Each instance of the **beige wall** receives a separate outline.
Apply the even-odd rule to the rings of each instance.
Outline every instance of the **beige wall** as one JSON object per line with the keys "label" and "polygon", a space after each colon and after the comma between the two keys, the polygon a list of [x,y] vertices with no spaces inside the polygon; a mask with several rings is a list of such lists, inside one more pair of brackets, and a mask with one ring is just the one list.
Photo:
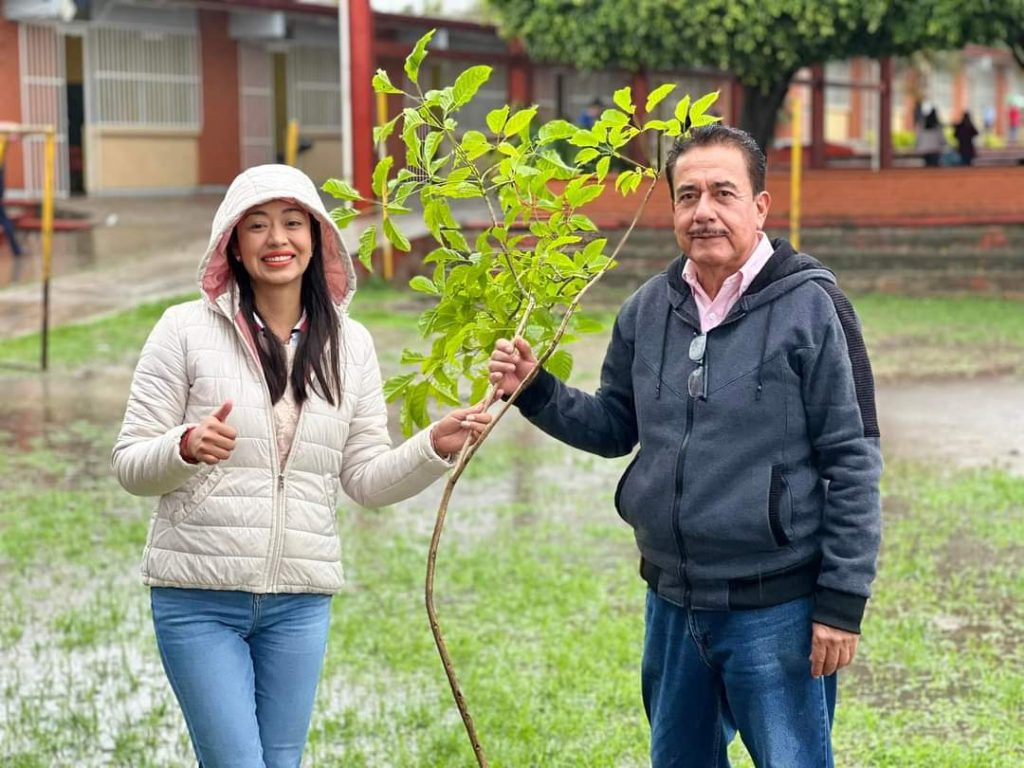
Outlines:
{"label": "beige wall", "polygon": [[123,189],[191,189],[198,186],[198,136],[193,132],[135,131],[94,128],[88,131],[87,166],[89,192]]}
{"label": "beige wall", "polygon": [[315,182],[321,183],[330,177],[342,177],[342,147],[339,139],[318,138],[314,136],[312,148],[300,155],[298,159],[298,167],[309,175]]}

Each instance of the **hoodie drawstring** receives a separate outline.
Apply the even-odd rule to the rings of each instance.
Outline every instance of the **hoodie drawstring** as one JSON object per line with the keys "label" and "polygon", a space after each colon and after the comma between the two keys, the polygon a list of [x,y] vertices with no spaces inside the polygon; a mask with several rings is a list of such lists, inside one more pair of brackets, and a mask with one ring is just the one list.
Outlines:
{"label": "hoodie drawstring", "polygon": [[763,381],[762,372],[766,354],[769,334],[771,325],[771,318],[774,305],[774,302],[770,302],[768,306],[768,311],[763,338],[762,347],[758,368],[755,400],[760,402],[763,388]]}
{"label": "hoodie drawstring", "polygon": [[660,399],[660,395],[662,384],[662,377],[665,364],[665,356],[667,341],[668,329],[672,314],[672,306],[669,302],[667,309],[663,330],[656,388],[656,395],[655,400]]}

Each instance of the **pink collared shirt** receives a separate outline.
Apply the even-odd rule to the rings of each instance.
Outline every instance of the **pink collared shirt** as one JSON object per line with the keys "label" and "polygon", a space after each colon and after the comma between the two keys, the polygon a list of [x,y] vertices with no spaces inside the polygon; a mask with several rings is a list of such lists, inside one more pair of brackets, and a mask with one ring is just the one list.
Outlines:
{"label": "pink collared shirt", "polygon": [[738,271],[727,278],[714,299],[708,296],[697,278],[696,269],[692,260],[687,260],[683,269],[683,279],[691,288],[698,309],[702,332],[706,333],[720,324],[752,283],[774,252],[772,245],[763,232],[758,232],[759,240],[750,257]]}

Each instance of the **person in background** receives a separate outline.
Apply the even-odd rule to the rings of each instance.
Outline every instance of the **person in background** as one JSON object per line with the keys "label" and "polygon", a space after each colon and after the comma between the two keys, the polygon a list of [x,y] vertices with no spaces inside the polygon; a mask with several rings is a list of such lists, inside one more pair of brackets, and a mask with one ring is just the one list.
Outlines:
{"label": "person in background", "polygon": [[974,139],[979,133],[972,121],[969,111],[965,110],[960,121],[956,125],[954,131],[962,166],[971,166],[977,153],[974,144]]}
{"label": "person in background", "polygon": [[594,98],[581,113],[577,122],[579,126],[588,130],[592,129],[601,114],[603,105],[599,98]]}
{"label": "person in background", "polygon": [[1021,109],[1019,103],[1012,102],[1008,109],[1008,143],[1015,146],[1021,124]]}
{"label": "person in background", "polygon": [[283,164],[247,169],[232,182],[215,216],[209,246],[199,266],[200,299],[169,307],[150,334],[135,371],[123,423],[111,459],[118,480],[129,493],[159,497],[142,558],[142,579],[148,584],[157,644],[167,677],[180,705],[201,768],[297,768],[301,760],[327,640],[332,596],[343,584],[336,506],[340,489],[365,507],[383,507],[410,497],[446,473],[452,456],[492,418],[478,408],[455,410],[398,447],[391,448],[380,372],[371,334],[347,314],[356,288],[352,261],[310,178]]}
{"label": "person in background", "polygon": [[4,235],[15,257],[20,257],[23,251],[18,241],[14,225],[7,213],[3,203],[5,191],[5,180],[6,154],[9,142],[17,138],[16,134],[7,134],[0,131],[0,226],[3,230]]}
{"label": "person in background", "polygon": [[943,128],[936,109],[932,108],[925,116],[922,127],[918,130],[915,147],[916,151],[923,156],[926,167],[939,167],[943,149],[946,143]]}

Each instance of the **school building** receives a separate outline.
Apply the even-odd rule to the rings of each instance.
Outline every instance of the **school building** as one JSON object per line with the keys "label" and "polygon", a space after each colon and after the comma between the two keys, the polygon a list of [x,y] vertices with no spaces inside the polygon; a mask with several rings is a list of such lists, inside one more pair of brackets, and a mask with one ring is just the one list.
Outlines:
{"label": "school building", "polygon": [[[243,168],[275,160],[283,154],[287,122],[297,120],[304,146],[297,163],[317,180],[348,175],[365,191],[376,156],[371,137],[380,106],[369,82],[376,68],[386,68],[396,85],[404,82],[403,62],[416,40],[430,28],[438,28],[420,80],[427,88],[449,83],[466,66],[483,62],[494,67],[493,76],[459,118],[462,129],[482,128],[487,111],[504,103],[539,105],[541,117],[575,119],[593,98],[630,84],[638,101],[655,85],[673,81],[692,94],[718,89],[723,93],[715,109],[728,121],[737,112],[740,93],[729,73],[695,68],[669,73],[580,72],[531,62],[517,44],[500,38],[495,27],[459,19],[425,17],[377,11],[365,0],[289,0],[0,0],[0,121],[54,125],[58,128],[57,174],[59,193],[118,194],[188,193],[222,188]],[[930,99],[948,121],[969,107],[979,127],[988,107],[995,108],[994,131],[1005,135],[1006,101],[1014,92],[1024,96],[1024,80],[1006,51],[972,48],[957,54],[949,67],[926,72],[908,63],[858,60],[824,65],[800,73],[791,92],[805,91],[803,136],[819,146],[841,145],[856,153],[878,152],[885,123],[894,131],[910,130],[915,100]],[[7,196],[38,198],[43,175],[42,138],[29,138],[8,152]],[[403,107],[401,96],[390,96],[384,106],[391,117]],[[783,144],[793,127],[783,118],[777,135]],[[823,165],[824,153],[815,152],[811,164]]]}

